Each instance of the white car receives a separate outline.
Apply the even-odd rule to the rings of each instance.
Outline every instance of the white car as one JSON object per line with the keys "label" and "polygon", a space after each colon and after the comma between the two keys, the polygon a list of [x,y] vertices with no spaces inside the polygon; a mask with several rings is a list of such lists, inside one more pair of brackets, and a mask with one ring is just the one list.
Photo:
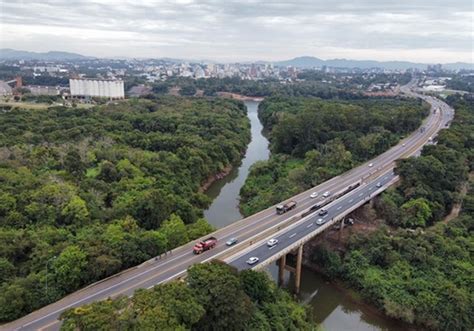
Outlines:
{"label": "white car", "polygon": [[321,225],[325,223],[326,221],[322,218],[318,218],[320,219],[317,219],[316,223],[317,225]]}
{"label": "white car", "polygon": [[369,163],[368,167],[369,165],[369,167],[373,167],[373,163]]}
{"label": "white car", "polygon": [[313,192],[312,194],[311,192],[310,198],[316,198],[318,196],[318,192]]}
{"label": "white car", "polygon": [[382,187],[382,185],[379,181],[376,185],[377,189],[378,188]]}
{"label": "white car", "polygon": [[259,258],[257,257],[250,257],[246,262],[247,264],[252,265],[258,262],[259,260]]}
{"label": "white car", "polygon": [[267,243],[267,246],[270,247],[271,247],[275,246],[278,242],[278,240],[274,238],[270,239]]}
{"label": "white car", "polygon": [[328,191],[324,193],[323,196],[325,198],[329,197],[329,196],[332,194]]}

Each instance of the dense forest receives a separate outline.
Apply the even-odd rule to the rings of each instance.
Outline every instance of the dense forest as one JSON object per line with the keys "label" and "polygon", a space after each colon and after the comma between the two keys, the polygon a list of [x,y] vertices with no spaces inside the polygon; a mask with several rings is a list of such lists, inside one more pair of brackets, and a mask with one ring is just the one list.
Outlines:
{"label": "dense forest", "polygon": [[[468,182],[468,174],[474,170],[474,109],[470,96],[462,97],[455,95],[446,100],[457,110],[451,127],[439,133],[437,144],[425,146],[420,157],[399,161],[396,170],[401,178],[400,185],[387,191],[375,202],[375,209],[388,225],[373,233],[353,235],[344,254],[333,252],[322,245],[315,250],[312,258],[332,278],[340,278],[359,290],[363,297],[388,315],[435,330],[472,330],[474,326],[474,261],[472,255],[474,251],[474,182],[472,174]],[[460,215],[453,220],[445,219],[455,203],[461,203]],[[459,193],[468,191],[464,197]]]}
{"label": "dense forest", "polygon": [[230,100],[185,99],[167,96],[151,100],[130,100],[86,110],[53,106],[45,110],[13,110],[0,115],[0,321],[12,320],[57,299],[87,284],[144,261],[165,251],[208,233],[212,228],[202,217],[202,211],[211,201],[198,191],[204,180],[231,164],[238,162],[250,139],[249,123],[243,103]]}
{"label": "dense forest", "polygon": [[325,99],[361,99],[368,98],[361,93],[372,83],[385,82],[389,82],[395,84],[404,84],[410,80],[411,75],[404,75],[394,74],[390,75],[384,74],[371,75],[361,74],[329,74],[319,71],[306,71],[299,74],[297,80],[289,81],[282,84],[279,80],[270,78],[257,80],[242,79],[238,77],[195,79],[190,78],[174,77],[162,82],[155,83],[153,86],[153,92],[157,94],[165,94],[169,92],[172,87],[180,87],[180,94],[188,96],[193,95],[200,89],[205,96],[214,96],[219,92],[228,92],[250,96],[260,97],[279,96],[291,96],[296,97],[300,96],[313,97],[317,97]]}
{"label": "dense forest", "polygon": [[63,324],[61,330],[165,330],[285,330],[315,330],[310,322],[306,309],[293,301],[288,293],[278,288],[266,273],[251,271],[238,272],[228,265],[218,262],[197,264],[190,268],[185,282],[176,281],[156,286],[149,290],[138,290],[132,298],[125,297],[93,303],[79,308],[70,309],[62,314]]}
{"label": "dense forest", "polygon": [[466,74],[462,75],[454,75],[451,79],[446,81],[446,87],[450,89],[464,91],[472,93],[474,93],[474,76],[470,75]]}
{"label": "dense forest", "polygon": [[314,98],[280,97],[272,97],[264,100],[259,107],[259,116],[268,133],[271,144],[272,155],[269,160],[257,163],[252,167],[249,176],[241,190],[241,210],[247,216],[353,168],[357,164],[380,154],[398,142],[400,138],[417,128],[428,113],[429,106],[416,100],[394,99],[370,99],[346,101],[322,100]]}

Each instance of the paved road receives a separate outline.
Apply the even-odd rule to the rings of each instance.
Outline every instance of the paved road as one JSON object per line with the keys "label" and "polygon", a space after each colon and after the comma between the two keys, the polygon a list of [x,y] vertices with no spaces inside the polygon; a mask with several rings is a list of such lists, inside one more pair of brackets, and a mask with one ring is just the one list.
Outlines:
{"label": "paved road", "polygon": [[[257,242],[265,238],[258,238],[269,229],[286,225],[288,219],[294,217],[307,209],[314,204],[315,200],[309,197],[310,193],[316,191],[321,193],[327,191],[336,192],[363,178],[365,182],[373,181],[377,176],[393,168],[394,160],[409,155],[415,154],[427,141],[429,136],[432,136],[451,119],[453,112],[446,104],[431,97],[422,97],[433,105],[433,109],[441,108],[441,111],[432,112],[422,125],[427,129],[423,132],[417,131],[383,154],[364,164],[292,198],[298,202],[297,209],[282,215],[275,215],[275,205],[249,217],[234,223],[213,233],[219,240],[217,247],[201,255],[192,254],[193,242],[184,245],[156,261],[151,260],[75,292],[60,300],[11,323],[0,326],[0,330],[56,330],[59,326],[58,318],[61,312],[69,308],[79,306],[90,302],[120,295],[132,295],[137,288],[148,288],[160,283],[177,278],[185,274],[186,269],[193,264],[213,259],[228,257],[229,248],[225,245],[225,241],[232,237],[237,237],[241,243],[230,250],[242,250],[248,247],[250,242],[258,249]],[[373,162],[373,166],[369,168],[368,164]]]}
{"label": "paved road", "polygon": [[[355,205],[369,201],[376,191],[384,189],[397,176],[390,170],[388,173],[381,176],[338,199],[323,209],[328,211],[327,215],[321,216],[316,212],[298,222],[293,226],[288,227],[271,237],[278,240],[277,245],[270,247],[267,244],[268,237],[264,239],[242,254],[233,257],[229,259],[229,264],[234,266],[240,270],[250,269],[277,259],[289,248],[303,240],[311,235],[315,236],[327,228],[327,224],[340,215],[347,215]],[[252,265],[248,265],[247,260],[251,257],[259,257],[259,262]],[[316,223],[321,219],[325,222],[321,224]],[[381,189],[376,185],[382,185]]]}

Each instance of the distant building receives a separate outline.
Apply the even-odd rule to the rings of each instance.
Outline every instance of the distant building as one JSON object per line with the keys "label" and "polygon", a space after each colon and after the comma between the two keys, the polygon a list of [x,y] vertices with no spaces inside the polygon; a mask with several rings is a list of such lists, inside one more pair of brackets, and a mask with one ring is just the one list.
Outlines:
{"label": "distant building", "polygon": [[121,80],[92,79],[72,79],[72,77],[69,81],[70,89],[70,93],[72,97],[101,97],[113,99],[123,99],[125,95],[124,90],[124,82]]}
{"label": "distant building", "polygon": [[62,88],[58,86],[38,86],[28,85],[30,86],[25,86],[25,88],[29,89],[32,95],[44,95],[55,96],[60,95]]}
{"label": "distant building", "polygon": [[12,95],[12,88],[4,81],[0,81],[0,96],[8,96]]}

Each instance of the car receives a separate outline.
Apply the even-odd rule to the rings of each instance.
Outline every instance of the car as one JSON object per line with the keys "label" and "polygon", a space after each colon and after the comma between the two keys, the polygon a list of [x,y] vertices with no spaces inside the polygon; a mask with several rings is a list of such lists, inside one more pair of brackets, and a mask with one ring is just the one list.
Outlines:
{"label": "car", "polygon": [[369,165],[369,167],[373,167],[373,163],[369,163],[368,167]]}
{"label": "car", "polygon": [[257,257],[250,257],[246,262],[247,264],[252,265],[258,262],[259,260],[259,258]]}
{"label": "car", "polygon": [[404,143],[403,142],[402,147],[405,147],[407,145]]}
{"label": "car", "polygon": [[326,221],[322,218],[318,218],[320,219],[317,219],[316,223],[317,225],[321,225],[325,223]]}
{"label": "car", "polygon": [[318,192],[313,192],[312,194],[311,192],[310,198],[316,198],[318,196]]}
{"label": "car", "polygon": [[382,185],[379,181],[376,185],[377,189],[378,188],[382,187]]}
{"label": "car", "polygon": [[328,214],[328,211],[324,209],[322,209],[319,211],[319,215],[321,216],[325,216],[324,215]]}
{"label": "car", "polygon": [[236,238],[232,238],[230,239],[226,242],[226,243],[227,246],[231,246],[237,243],[238,241],[238,239]]}
{"label": "car", "polygon": [[332,194],[328,191],[326,191],[323,195],[323,197],[327,198],[328,197]]}
{"label": "car", "polygon": [[267,245],[268,247],[272,247],[276,245],[278,242],[279,241],[275,238],[271,238],[273,239],[268,240]]}

